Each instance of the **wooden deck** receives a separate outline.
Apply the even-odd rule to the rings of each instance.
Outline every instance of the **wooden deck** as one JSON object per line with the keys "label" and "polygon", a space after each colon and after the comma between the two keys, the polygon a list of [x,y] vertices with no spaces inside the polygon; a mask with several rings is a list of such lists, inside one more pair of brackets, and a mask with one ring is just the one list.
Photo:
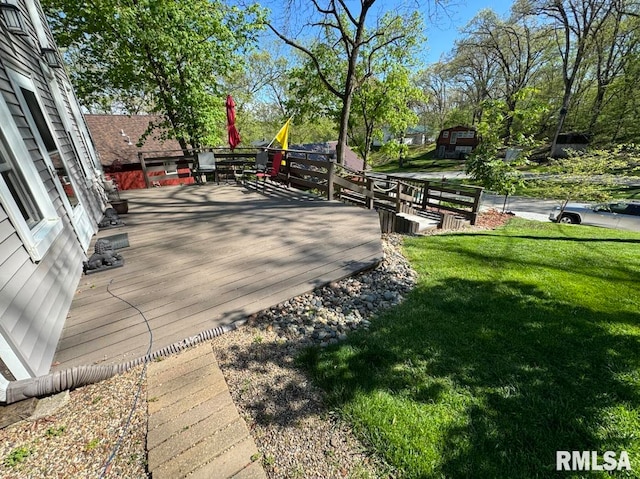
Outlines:
{"label": "wooden deck", "polygon": [[[382,257],[379,221],[375,212],[307,196],[297,191],[268,186],[265,191],[234,185],[204,185],[159,188],[126,192],[129,199],[129,214],[123,216],[127,226],[99,232],[98,238],[128,232],[130,247],[120,250],[126,262],[123,267],[82,277],[57,349],[52,370],[99,363],[118,363],[144,356],[149,346],[149,333],[143,317],[132,305],[143,311],[153,332],[152,352],[209,329],[232,322],[330,282],[374,266]],[[115,298],[107,291],[107,287],[121,299]]]}

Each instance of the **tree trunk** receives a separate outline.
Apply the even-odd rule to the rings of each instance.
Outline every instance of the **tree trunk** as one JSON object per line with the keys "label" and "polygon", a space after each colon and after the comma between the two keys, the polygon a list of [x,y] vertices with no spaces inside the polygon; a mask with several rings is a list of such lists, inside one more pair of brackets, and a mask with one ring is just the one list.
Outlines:
{"label": "tree trunk", "polygon": [[555,134],[552,142],[551,149],[551,156],[553,156],[557,145],[558,138],[562,131],[566,118],[568,111],[569,104],[571,96],[571,86],[568,86],[565,92],[561,109],[559,113],[558,122]]}

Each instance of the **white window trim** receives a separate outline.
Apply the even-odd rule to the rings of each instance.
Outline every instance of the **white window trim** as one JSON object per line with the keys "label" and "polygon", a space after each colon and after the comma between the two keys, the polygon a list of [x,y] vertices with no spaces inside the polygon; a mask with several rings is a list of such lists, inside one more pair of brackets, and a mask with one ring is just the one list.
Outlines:
{"label": "white window trim", "polygon": [[22,158],[26,160],[19,163],[19,167],[24,177],[29,180],[27,187],[32,195],[35,202],[39,208],[43,218],[34,228],[30,228],[20,213],[19,209],[3,179],[0,177],[0,198],[13,225],[32,259],[37,262],[42,259],[59,234],[62,230],[62,222],[58,215],[34,164],[17,127],[13,121],[12,116],[3,96],[0,94],[0,117],[8,119],[0,125],[0,129],[7,145],[0,146],[10,156],[9,161],[16,163],[15,158]]}
{"label": "white window trim", "polygon": [[[76,195],[77,202],[76,206],[71,205],[61,184],[52,161],[36,127],[35,122],[21,92],[17,91],[22,87],[33,92],[44,117],[53,140],[56,145],[60,160],[68,168],[67,161],[62,153],[56,133],[44,108],[37,89],[31,79],[10,69],[6,69],[16,92],[17,97],[44,160],[52,175],[53,180],[62,202],[69,215],[73,226],[84,249],[88,248],[92,236],[96,233],[96,228],[92,228],[75,179],[69,176],[69,179]],[[65,107],[60,94],[56,95],[55,89],[58,85],[55,79],[48,83],[58,113],[66,130],[70,128],[69,120],[60,109]],[[85,172],[89,169],[85,167],[80,170]],[[74,137],[70,137],[70,141],[74,141]],[[79,157],[77,161],[83,161]],[[85,181],[89,181],[85,176]]]}
{"label": "white window trim", "polygon": [[[66,165],[66,161],[63,157],[62,153],[56,133],[43,105],[37,88],[31,79],[13,70],[6,68],[7,72],[24,115],[46,165],[50,172],[56,188],[65,207],[70,216],[73,216],[74,209],[71,205],[56,172],[55,167],[44,144],[28,105],[20,89],[21,88],[27,89],[33,93],[44,118],[52,138],[61,161]],[[82,200],[78,195],[78,189],[73,178],[68,178],[72,184],[77,197],[78,205]]]}

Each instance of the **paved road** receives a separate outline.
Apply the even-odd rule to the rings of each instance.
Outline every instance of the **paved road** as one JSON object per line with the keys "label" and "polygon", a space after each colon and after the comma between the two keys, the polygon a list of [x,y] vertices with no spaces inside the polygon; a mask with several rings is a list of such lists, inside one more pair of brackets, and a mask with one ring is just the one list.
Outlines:
{"label": "paved road", "polygon": [[[561,202],[557,200],[546,200],[524,197],[511,196],[507,198],[507,203],[506,210],[524,218],[542,221],[549,221],[548,217],[551,210],[556,206],[560,206]],[[481,202],[481,210],[487,210],[493,208],[501,211],[504,203],[504,196],[488,194],[483,194]]]}

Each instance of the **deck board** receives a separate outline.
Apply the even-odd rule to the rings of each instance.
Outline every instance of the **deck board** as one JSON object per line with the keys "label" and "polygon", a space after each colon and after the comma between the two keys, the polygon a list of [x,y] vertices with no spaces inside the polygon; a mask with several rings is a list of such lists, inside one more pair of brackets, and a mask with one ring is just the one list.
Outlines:
{"label": "deck board", "polygon": [[327,202],[295,191],[268,186],[264,192],[234,185],[205,185],[160,188],[125,192],[130,204],[125,227],[99,232],[98,238],[128,232],[130,247],[120,250],[126,260],[124,267],[82,277],[57,349],[53,370],[95,363],[117,363],[145,355],[149,346],[149,335],[145,321],[133,305],[144,313],[153,332],[152,352],[209,329],[235,321],[315,288],[371,267],[382,259],[379,222],[377,213],[335,202]]}

